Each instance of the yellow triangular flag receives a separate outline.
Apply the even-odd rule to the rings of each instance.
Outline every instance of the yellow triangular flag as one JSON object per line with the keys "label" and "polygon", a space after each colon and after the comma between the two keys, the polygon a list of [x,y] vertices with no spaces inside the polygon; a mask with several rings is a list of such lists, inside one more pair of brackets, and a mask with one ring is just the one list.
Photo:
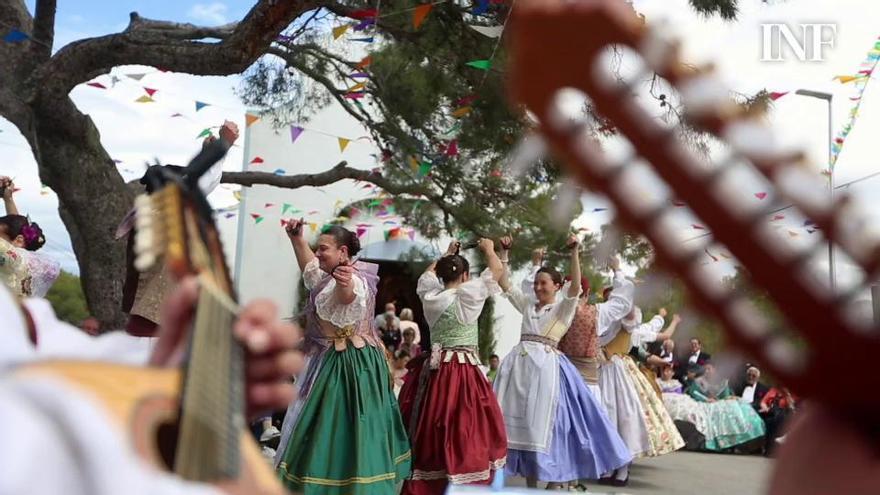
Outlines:
{"label": "yellow triangular flag", "polygon": [[351,140],[346,138],[339,137],[338,140],[339,147],[341,152],[344,152]]}
{"label": "yellow triangular flag", "polygon": [[147,95],[143,95],[134,101],[139,103],[156,102],[151,97]]}
{"label": "yellow triangular flag", "polygon": [[471,112],[473,107],[467,106],[466,107],[462,107],[452,112],[452,116],[456,118],[460,118],[465,116]]}
{"label": "yellow triangular flag", "polygon": [[350,26],[349,24],[343,24],[345,25],[338,26],[332,29],[332,31],[334,39],[337,39],[347,32]]}
{"label": "yellow triangular flag", "polygon": [[365,88],[366,83],[365,82],[361,82],[347,89],[347,92],[352,92],[364,90]]}
{"label": "yellow triangular flag", "polygon": [[316,223],[309,223],[309,227],[310,227],[312,233],[313,233],[317,232],[318,228],[318,224]]}
{"label": "yellow triangular flag", "polygon": [[832,79],[833,80],[839,80],[840,83],[845,84],[853,81],[857,79],[857,77],[855,76],[837,76]]}
{"label": "yellow triangular flag", "polygon": [[414,172],[418,171],[419,167],[419,164],[415,157],[411,156],[407,159],[409,160],[409,164],[411,168]]}
{"label": "yellow triangular flag", "polygon": [[250,126],[260,119],[260,117],[256,115],[250,114],[246,114],[245,118],[246,120],[246,126]]}

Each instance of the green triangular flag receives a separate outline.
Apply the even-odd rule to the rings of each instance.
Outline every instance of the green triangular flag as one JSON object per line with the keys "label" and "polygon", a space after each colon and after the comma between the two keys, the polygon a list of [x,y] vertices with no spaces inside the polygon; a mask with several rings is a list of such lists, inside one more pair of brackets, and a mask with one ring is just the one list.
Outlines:
{"label": "green triangular flag", "polygon": [[427,162],[422,162],[421,164],[420,162],[418,174],[421,176],[425,176],[429,174],[431,170],[432,166],[432,164]]}
{"label": "green triangular flag", "polygon": [[386,230],[385,232],[384,230],[384,237],[385,241],[388,241],[390,236],[391,232],[390,230]]}
{"label": "green triangular flag", "polygon": [[292,206],[291,204],[285,203],[284,203],[282,207],[282,210],[281,215],[283,216]]}
{"label": "green triangular flag", "polygon": [[209,128],[207,128],[202,131],[201,132],[196,138],[197,139],[204,137],[211,136],[212,134],[211,129]]}
{"label": "green triangular flag", "polygon": [[492,64],[492,60],[476,60],[465,63],[466,65],[474,68],[483,70],[487,70],[491,69]]}
{"label": "green triangular flag", "polygon": [[255,219],[255,224],[258,224],[262,222],[265,218],[266,217],[259,217]]}

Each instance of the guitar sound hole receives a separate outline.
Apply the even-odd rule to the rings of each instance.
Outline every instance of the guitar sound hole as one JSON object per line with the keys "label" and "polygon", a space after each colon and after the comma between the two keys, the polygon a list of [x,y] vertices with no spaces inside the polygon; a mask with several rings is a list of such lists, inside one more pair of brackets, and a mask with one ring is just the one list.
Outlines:
{"label": "guitar sound hole", "polygon": [[157,427],[156,438],[156,443],[159,454],[165,466],[169,470],[173,470],[174,466],[176,452],[176,448],[179,430],[179,426],[177,422],[163,422]]}

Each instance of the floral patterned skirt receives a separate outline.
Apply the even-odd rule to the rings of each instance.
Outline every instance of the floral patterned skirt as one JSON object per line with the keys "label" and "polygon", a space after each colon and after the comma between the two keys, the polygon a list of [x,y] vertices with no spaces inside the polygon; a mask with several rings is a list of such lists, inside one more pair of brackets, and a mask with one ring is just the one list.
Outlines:
{"label": "floral patterned skirt", "polygon": [[651,448],[644,454],[650,457],[657,456],[673,452],[684,447],[685,443],[674,423],[673,419],[667,411],[662,400],[646,377],[639,369],[634,360],[628,356],[623,356],[622,360],[628,374],[632,380],[638,395],[643,411]]}

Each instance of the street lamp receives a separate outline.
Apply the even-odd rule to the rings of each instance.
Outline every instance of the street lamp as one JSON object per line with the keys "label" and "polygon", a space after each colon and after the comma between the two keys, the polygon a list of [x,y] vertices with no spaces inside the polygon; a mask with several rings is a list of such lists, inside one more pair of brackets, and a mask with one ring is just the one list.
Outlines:
{"label": "street lamp", "polygon": [[[809,90],[805,89],[799,89],[794,94],[820,99],[826,101],[828,108],[828,157],[829,189],[831,204],[833,207],[834,193],[834,169],[832,164],[833,156],[833,140],[832,105],[833,95],[829,93]],[[834,250],[833,243],[829,237],[828,250],[829,273],[831,294],[836,294],[836,277],[834,259]]]}

